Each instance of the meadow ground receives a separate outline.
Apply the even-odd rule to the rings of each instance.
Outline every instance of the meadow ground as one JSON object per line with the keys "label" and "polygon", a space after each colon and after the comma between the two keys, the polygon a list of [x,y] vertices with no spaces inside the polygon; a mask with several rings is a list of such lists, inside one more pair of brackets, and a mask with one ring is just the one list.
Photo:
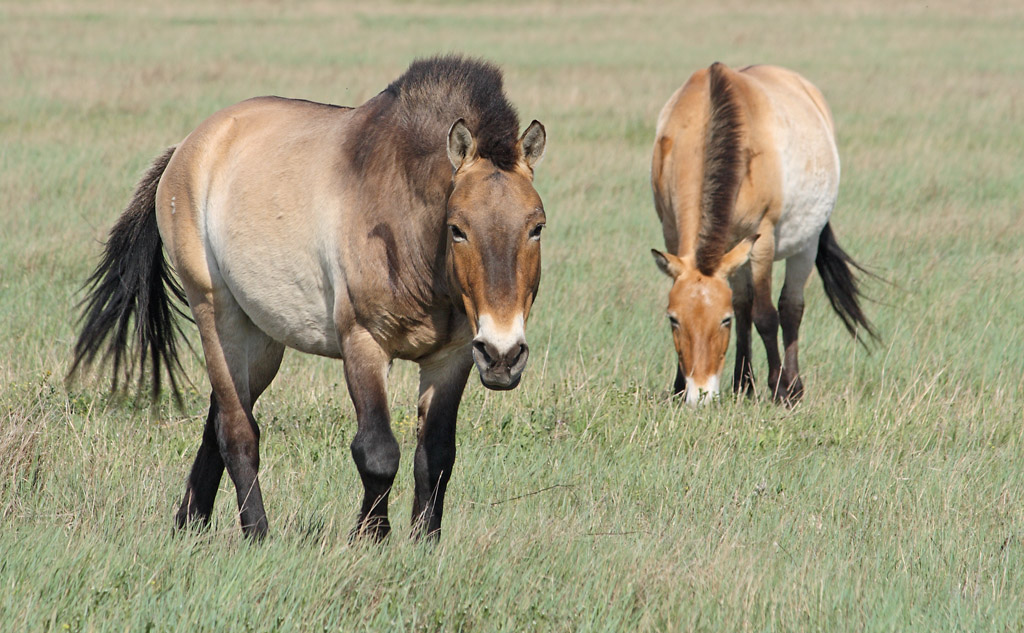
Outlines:
{"label": "meadow ground", "polygon": [[[655,2],[466,4],[214,2],[8,1],[0,3],[0,618],[2,630],[775,631],[1016,631],[1024,628],[1024,176],[1024,9],[999,2]],[[232,492],[223,487],[212,531],[173,537],[170,520],[199,439],[208,391],[200,362],[191,358],[185,407],[108,398],[102,377],[64,387],[80,286],[95,264],[102,241],[150,159],[219,108],[251,96],[270,93],[355,106],[382,89],[415,57],[447,50],[483,56],[500,63],[522,118],[546,123],[550,143],[536,180],[548,212],[542,287],[528,330],[533,353],[522,387],[511,393],[488,393],[472,378],[461,413],[456,464],[441,543],[429,547],[406,540],[404,526],[381,548],[347,542],[362,489],[348,450],[355,426],[339,363],[292,353],[257,409],[263,430],[261,478],[273,535],[255,548],[241,539]],[[847,337],[813,276],[801,340],[806,399],[792,411],[759,401],[726,402],[695,412],[667,401],[673,359],[663,308],[668,288],[648,252],[662,244],[647,182],[653,129],[660,106],[693,70],[717,60],[736,65],[767,61],[796,68],[823,89],[837,121],[844,175],[833,225],[844,248],[894,284],[869,284],[869,311],[885,341],[868,354]],[[398,363],[391,375],[394,426],[406,456],[392,497],[394,525],[405,526],[411,503],[411,452],[415,439],[415,366]],[[764,378],[763,353],[755,340],[758,376]]]}

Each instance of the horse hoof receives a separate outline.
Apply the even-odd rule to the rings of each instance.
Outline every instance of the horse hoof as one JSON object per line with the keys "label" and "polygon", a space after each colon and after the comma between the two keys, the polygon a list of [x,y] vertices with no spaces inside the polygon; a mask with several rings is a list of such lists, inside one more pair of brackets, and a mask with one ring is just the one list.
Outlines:
{"label": "horse hoof", "polygon": [[791,407],[798,403],[802,398],[804,393],[804,388],[800,377],[796,376],[795,378],[789,377],[784,372],[772,395],[773,399],[777,404],[781,404],[787,407]]}
{"label": "horse hoof", "polygon": [[389,521],[386,517],[375,517],[364,519],[358,522],[356,527],[351,531],[349,540],[351,545],[358,541],[367,541],[373,543],[381,543],[389,536],[391,529]]}

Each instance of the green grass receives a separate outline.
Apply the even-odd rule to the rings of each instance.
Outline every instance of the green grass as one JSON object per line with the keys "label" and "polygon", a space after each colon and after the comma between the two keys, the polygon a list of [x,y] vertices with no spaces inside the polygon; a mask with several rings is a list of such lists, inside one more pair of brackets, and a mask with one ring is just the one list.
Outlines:
{"label": "green grass", "polygon": [[[385,2],[358,5],[188,2],[162,6],[104,0],[85,5],[60,1],[0,3],[0,391],[0,626],[3,630],[774,631],[1017,631],[1024,627],[1024,185],[1019,166],[1024,136],[1024,11],[993,2],[719,3],[420,4]],[[201,362],[189,358],[186,406],[107,397],[102,377],[64,387],[81,285],[97,260],[100,244],[150,159],[219,108],[253,95],[274,94],[356,105],[385,87],[415,56],[456,50],[498,61],[523,119],[545,122],[550,142],[536,179],[548,213],[542,287],[528,330],[533,355],[521,388],[509,393],[486,392],[473,377],[461,410],[457,460],[441,542],[429,547],[404,539],[411,503],[416,367],[396,363],[391,380],[394,426],[405,456],[391,507],[396,533],[382,548],[347,542],[362,490],[348,450],[355,426],[339,363],[292,353],[257,409],[263,430],[261,477],[272,537],[258,548],[243,541],[226,477],[210,532],[174,536],[170,520],[199,440],[208,390]],[[870,355],[850,341],[812,278],[801,343],[807,399],[792,411],[755,399],[692,411],[667,402],[673,352],[662,311],[668,289],[647,251],[662,244],[647,182],[654,123],[661,105],[691,72],[717,59],[735,65],[768,61],[796,68],[822,88],[837,122],[844,177],[833,225],[844,248],[894,284],[869,284],[869,312],[885,339]],[[765,378],[763,354],[755,341],[757,375]]]}

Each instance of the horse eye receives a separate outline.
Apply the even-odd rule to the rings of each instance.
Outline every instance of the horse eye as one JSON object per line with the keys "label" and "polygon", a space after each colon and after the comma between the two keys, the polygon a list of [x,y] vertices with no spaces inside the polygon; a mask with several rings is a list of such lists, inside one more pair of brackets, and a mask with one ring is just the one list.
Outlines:
{"label": "horse eye", "polygon": [[529,233],[529,238],[535,240],[539,239],[542,231],[545,226],[546,225],[542,223],[535,226]]}
{"label": "horse eye", "polygon": [[670,322],[671,327],[674,329],[678,329],[680,324],[678,320],[675,316],[671,315],[667,315]]}
{"label": "horse eye", "polygon": [[732,320],[732,316],[727,316],[722,320],[721,325],[724,327],[730,327],[731,325]]}
{"label": "horse eye", "polygon": [[465,233],[457,226],[452,223],[449,227],[454,242],[465,242],[467,238]]}

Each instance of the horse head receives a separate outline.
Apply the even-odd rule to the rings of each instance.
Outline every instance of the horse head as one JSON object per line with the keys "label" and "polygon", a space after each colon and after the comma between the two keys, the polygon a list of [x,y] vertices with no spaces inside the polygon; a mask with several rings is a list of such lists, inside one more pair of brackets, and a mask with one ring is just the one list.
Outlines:
{"label": "horse head", "polygon": [[483,384],[490,389],[507,390],[518,386],[530,352],[525,337],[525,325],[539,286],[541,267],[540,235],[546,220],[542,202],[533,185],[533,168],[544,154],[545,128],[535,120],[517,142],[517,161],[506,169],[479,155],[474,136],[461,118],[449,130],[447,150],[453,169],[453,185],[447,206],[448,245],[447,254],[448,277],[453,296],[461,299],[473,330],[472,354]]}
{"label": "horse head", "polygon": [[673,280],[667,311],[680,370],[686,381],[686,404],[697,406],[718,395],[733,318],[732,293],[727,277],[747,261],[757,235],[742,241],[723,256],[711,274],[704,274],[695,263],[693,256],[680,257],[652,249],[655,262],[659,269]]}

